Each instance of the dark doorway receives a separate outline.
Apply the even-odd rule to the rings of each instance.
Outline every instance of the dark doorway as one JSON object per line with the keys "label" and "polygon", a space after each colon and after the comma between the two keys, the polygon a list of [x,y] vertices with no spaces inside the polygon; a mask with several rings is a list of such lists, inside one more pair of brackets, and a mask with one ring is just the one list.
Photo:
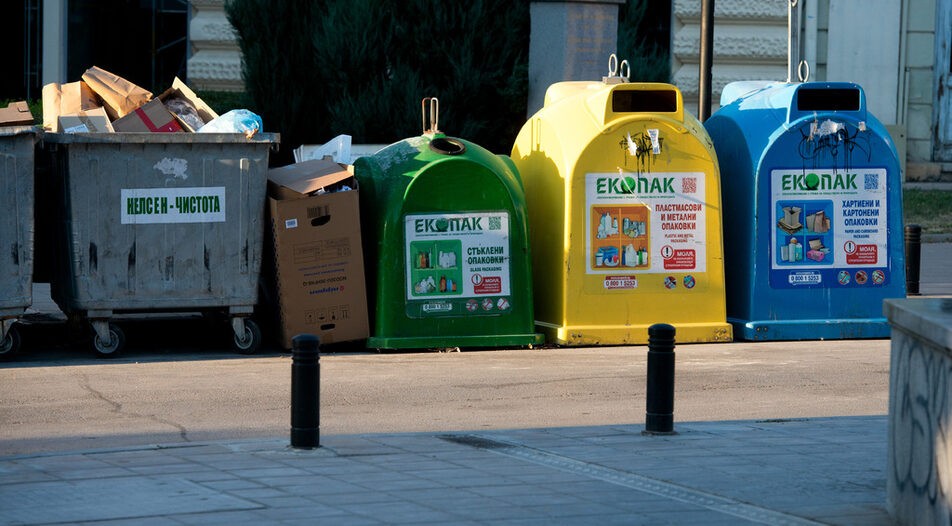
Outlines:
{"label": "dark doorway", "polygon": [[160,92],[170,86],[174,76],[186,81],[187,33],[189,6],[187,0],[69,0],[67,30],[68,40],[67,81],[79,80],[86,69],[95,65],[156,93]]}
{"label": "dark doorway", "polygon": [[29,100],[38,99],[40,95],[40,76],[41,8],[42,0],[20,0],[4,9],[0,21],[0,49],[4,49],[4,74],[0,76],[0,100]]}
{"label": "dark doorway", "polygon": [[[190,6],[188,0],[67,0],[67,62],[66,83],[79,80],[85,70],[94,65],[109,71],[156,93],[168,88],[176,75],[186,82],[186,63],[188,55],[188,27]],[[0,45],[4,51],[5,74],[0,76],[0,100],[40,100],[42,87],[43,0],[17,0],[6,7],[0,20]]]}

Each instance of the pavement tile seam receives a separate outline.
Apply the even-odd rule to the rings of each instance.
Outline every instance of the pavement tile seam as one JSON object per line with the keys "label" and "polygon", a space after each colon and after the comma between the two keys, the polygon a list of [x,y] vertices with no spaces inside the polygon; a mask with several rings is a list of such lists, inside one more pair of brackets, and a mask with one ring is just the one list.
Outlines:
{"label": "pavement tile seam", "polygon": [[[610,483],[653,494],[669,499],[703,507],[713,511],[770,524],[816,524],[811,521],[785,513],[778,512],[713,494],[632,473],[624,472],[603,466],[599,466],[518,444],[496,442],[502,446],[489,449],[495,453],[521,459],[530,462],[537,463],[603,480]],[[472,435],[474,439],[461,438],[463,441],[470,440],[478,444],[482,441],[489,444],[495,441],[491,434],[485,435]]]}

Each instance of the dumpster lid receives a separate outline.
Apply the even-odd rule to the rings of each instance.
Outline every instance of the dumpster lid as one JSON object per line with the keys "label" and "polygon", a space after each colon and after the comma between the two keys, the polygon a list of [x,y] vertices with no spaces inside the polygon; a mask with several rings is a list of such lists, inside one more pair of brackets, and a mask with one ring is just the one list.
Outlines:
{"label": "dumpster lid", "polygon": [[0,136],[12,136],[24,134],[38,134],[41,130],[38,126],[4,126],[0,125]]}
{"label": "dumpster lid", "polygon": [[132,132],[130,133],[44,133],[43,140],[48,143],[61,144],[105,144],[109,143],[128,144],[142,144],[146,143],[159,144],[221,144],[244,143],[279,143],[281,134],[275,133],[257,133],[250,139],[241,133],[166,133]]}
{"label": "dumpster lid", "polygon": [[[311,160],[272,169],[268,171],[268,177],[269,195],[278,199],[295,199],[304,197],[326,187],[334,185],[354,176],[352,165],[344,165],[334,162],[329,156],[323,159]],[[357,181],[352,181],[355,188]]]}

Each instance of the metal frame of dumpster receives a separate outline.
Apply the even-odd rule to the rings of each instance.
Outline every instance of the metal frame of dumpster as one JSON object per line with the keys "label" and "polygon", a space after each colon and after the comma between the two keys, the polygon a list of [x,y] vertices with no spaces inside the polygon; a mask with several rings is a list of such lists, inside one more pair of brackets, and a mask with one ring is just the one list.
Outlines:
{"label": "metal frame of dumpster", "polygon": [[722,212],[717,161],[709,138],[698,120],[684,110],[681,92],[671,84],[627,82],[625,77],[607,77],[601,81],[560,82],[548,87],[543,108],[530,118],[517,136],[511,155],[524,180],[531,231],[537,324],[550,342],[572,346],[647,343],[649,326],[661,322],[675,325],[680,343],[732,341],[732,334],[726,316],[721,230]]}
{"label": "metal frame of dumpster", "polygon": [[34,255],[34,150],[39,128],[26,126],[0,127],[0,208],[3,212],[4,220],[0,222],[0,247],[3,247],[0,268],[0,355],[13,354],[19,349],[20,337],[13,326],[32,304],[32,279]]}
{"label": "metal frame of dumpster", "polygon": [[722,107],[704,123],[713,140],[720,161],[725,211],[725,265],[727,269],[728,317],[738,337],[747,340],[791,340],[889,337],[890,328],[881,306],[884,299],[906,297],[902,215],[902,177],[898,153],[885,127],[867,110],[865,92],[858,84],[845,82],[810,82],[727,85],[724,92],[740,94],[732,101],[722,99]]}
{"label": "metal frame of dumpster", "polygon": [[94,331],[93,348],[101,354],[113,354],[124,339],[120,329],[111,322],[114,314],[161,312],[224,312],[230,318],[236,351],[253,353],[262,340],[259,327],[249,318],[257,302],[262,253],[267,173],[270,149],[280,140],[278,134],[259,134],[250,139],[241,134],[167,133],[126,133],[104,134],[45,134],[43,147],[50,151],[55,208],[59,214],[53,234],[57,258],[51,281],[51,295],[61,309],[72,318],[88,319]]}

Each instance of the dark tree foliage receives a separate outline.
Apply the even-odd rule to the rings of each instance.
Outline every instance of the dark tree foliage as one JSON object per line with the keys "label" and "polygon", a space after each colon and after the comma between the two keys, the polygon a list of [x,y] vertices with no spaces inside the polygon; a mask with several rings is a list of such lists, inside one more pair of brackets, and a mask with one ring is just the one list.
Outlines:
{"label": "dark tree foliage", "polygon": [[670,32],[671,0],[628,0],[620,7],[617,45],[619,60],[627,60],[631,69],[630,80],[634,82],[670,82],[671,75],[670,52]]}
{"label": "dark tree foliage", "polygon": [[224,7],[230,23],[235,27],[243,57],[243,72],[246,88],[257,112],[262,116],[266,131],[280,131],[285,156],[299,144],[320,144],[339,134],[352,135],[354,143],[388,143],[421,134],[421,102],[424,97],[437,97],[440,102],[440,129],[448,134],[461,137],[499,153],[507,153],[525,119],[529,25],[528,0],[469,0],[465,2],[436,2],[432,0],[229,0]]}

